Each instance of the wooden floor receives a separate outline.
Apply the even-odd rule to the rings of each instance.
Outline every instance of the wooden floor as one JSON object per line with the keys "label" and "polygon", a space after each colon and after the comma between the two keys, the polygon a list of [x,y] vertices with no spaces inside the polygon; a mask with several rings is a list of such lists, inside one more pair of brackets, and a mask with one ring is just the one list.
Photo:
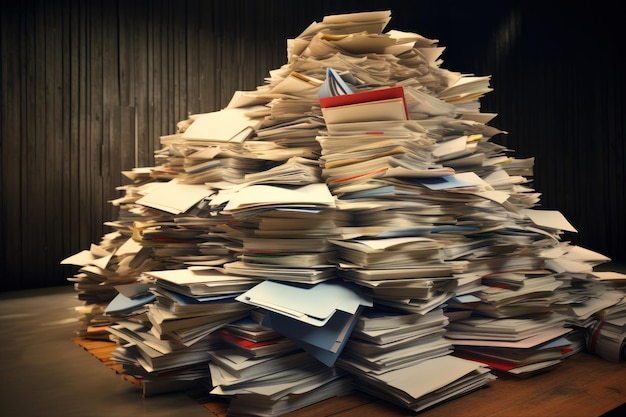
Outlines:
{"label": "wooden floor", "polygon": [[[417,413],[421,417],[449,416],[460,417],[505,417],[512,416],[535,417],[617,417],[626,415],[626,362],[616,364],[584,352],[569,357],[553,370],[525,379],[520,379],[503,375],[488,386],[464,396]],[[348,396],[333,398],[287,414],[290,417],[320,417],[415,416],[415,413],[360,393],[355,393]],[[77,337],[72,340],[117,373],[122,374],[121,366],[111,359],[111,353],[115,348],[115,342],[89,340]],[[223,402],[200,401],[207,411],[207,417],[226,417],[227,404]],[[123,376],[127,381],[140,387],[140,382],[130,376]],[[198,401],[197,393],[189,395]]]}

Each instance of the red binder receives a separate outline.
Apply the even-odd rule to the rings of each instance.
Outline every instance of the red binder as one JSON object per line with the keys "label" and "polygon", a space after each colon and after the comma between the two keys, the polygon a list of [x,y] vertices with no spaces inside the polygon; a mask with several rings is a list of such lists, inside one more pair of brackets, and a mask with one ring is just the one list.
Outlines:
{"label": "red binder", "polygon": [[396,108],[399,100],[401,104],[402,114],[396,114],[392,119],[405,120],[409,119],[404,93],[403,86],[395,86],[350,94],[346,94],[320,98],[320,105],[326,118],[327,112],[324,110],[333,109],[333,114],[340,110],[338,106],[350,113],[356,107],[360,107],[359,111],[364,119],[372,120],[381,120],[376,118],[376,113],[371,114],[372,119],[368,117],[367,105],[371,104],[372,111],[375,108],[379,109],[387,103],[393,104]]}

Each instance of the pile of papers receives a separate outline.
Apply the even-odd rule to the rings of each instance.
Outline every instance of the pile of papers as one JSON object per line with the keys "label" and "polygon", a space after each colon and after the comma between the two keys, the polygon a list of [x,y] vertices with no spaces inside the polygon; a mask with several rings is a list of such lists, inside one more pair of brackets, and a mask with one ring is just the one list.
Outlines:
{"label": "pile of papers", "polygon": [[[595,272],[592,279],[596,285],[603,287],[605,291],[601,291],[600,295],[593,298],[590,304],[594,305],[594,317],[598,320],[592,321],[593,325],[589,326],[587,342],[588,350],[609,361],[617,363],[626,358],[626,298],[624,294],[626,279],[626,275],[616,272]],[[607,307],[603,307],[598,301],[604,298],[617,301]]]}
{"label": "pile of papers", "polygon": [[494,369],[514,375],[524,377],[541,370],[545,370],[556,365],[570,353],[571,349],[569,340],[564,336],[572,331],[564,326],[564,318],[557,314],[548,314],[533,318],[507,318],[499,319],[474,317],[453,321],[447,328],[446,335],[455,346],[455,354],[461,357],[480,361],[489,365]]}
{"label": "pile of papers", "polygon": [[106,223],[115,230],[92,248],[62,261],[81,268],[71,279],[84,302],[82,336],[94,325],[118,344],[114,356],[127,372],[143,379],[145,393],[187,388],[191,382],[200,383],[210,395],[230,400],[230,415],[278,415],[357,389],[416,412],[483,387],[501,373],[523,377],[554,369],[562,360],[586,347],[615,361],[624,345],[624,277],[598,275],[593,268],[610,259],[562,240],[563,232],[577,232],[559,211],[537,209],[540,195],[530,187],[534,158],[518,159],[496,139],[507,132],[490,125],[496,114],[481,113],[480,99],[491,91],[490,78],[444,70],[438,41],[418,34],[385,29],[391,18],[390,10],[327,16],[288,42],[288,63],[273,71],[255,91],[236,91],[225,109],[191,116],[178,124],[178,132],[162,136],[154,167],[138,167],[124,173],[132,182],[122,188],[126,196],[111,202],[120,207],[119,219]]}
{"label": "pile of papers", "polygon": [[133,376],[142,383],[144,397],[175,391],[180,391],[195,386],[197,382],[210,377],[208,366],[211,350],[221,349],[221,341],[212,336],[190,346],[186,346],[167,340],[162,340],[151,332],[150,326],[139,321],[123,319],[118,319],[116,323],[108,327],[108,332],[117,342],[117,346],[112,355],[112,359],[121,364],[125,374]]}

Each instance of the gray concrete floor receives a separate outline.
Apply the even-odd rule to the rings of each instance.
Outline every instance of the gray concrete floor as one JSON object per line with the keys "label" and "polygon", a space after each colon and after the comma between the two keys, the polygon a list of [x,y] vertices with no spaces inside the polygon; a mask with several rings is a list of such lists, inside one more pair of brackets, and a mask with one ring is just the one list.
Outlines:
{"label": "gray concrete floor", "polygon": [[140,389],[107,367],[71,340],[78,328],[78,315],[73,309],[80,304],[72,285],[42,289],[0,293],[0,325],[3,341],[0,345],[0,417],[101,417],[110,416],[159,417],[163,416],[212,417],[212,413],[185,393],[173,393],[143,398]]}

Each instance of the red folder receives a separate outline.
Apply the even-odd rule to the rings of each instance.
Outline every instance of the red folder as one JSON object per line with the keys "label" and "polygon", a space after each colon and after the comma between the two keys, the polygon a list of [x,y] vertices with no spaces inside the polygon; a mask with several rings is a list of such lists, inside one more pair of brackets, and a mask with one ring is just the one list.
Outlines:
{"label": "red folder", "polygon": [[401,86],[393,86],[395,87],[390,87],[371,90],[349,94],[338,95],[320,98],[320,104],[321,108],[327,108],[341,106],[345,106],[355,104],[359,104],[384,100],[401,98],[404,103],[405,112],[405,116],[407,120],[409,119],[408,112],[406,105],[404,93],[404,88]]}

